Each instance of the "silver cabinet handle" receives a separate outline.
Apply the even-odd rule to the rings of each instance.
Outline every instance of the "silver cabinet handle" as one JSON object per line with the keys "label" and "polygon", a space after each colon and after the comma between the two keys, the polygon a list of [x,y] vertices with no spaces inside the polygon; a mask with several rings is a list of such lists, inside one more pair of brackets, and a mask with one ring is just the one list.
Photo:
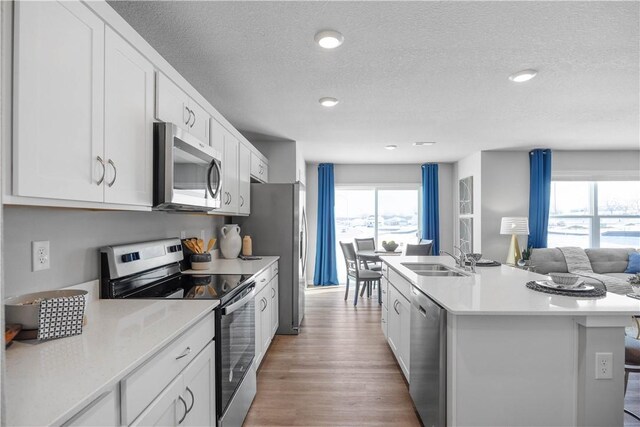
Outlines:
{"label": "silver cabinet handle", "polygon": [[240,200],[241,202],[240,207],[243,207],[244,205],[244,200],[243,196],[240,196]]}
{"label": "silver cabinet handle", "polygon": [[191,351],[191,348],[189,347],[187,347],[182,354],[175,358],[175,360],[178,360],[183,358],[189,355]]}
{"label": "silver cabinet handle", "polygon": [[229,205],[231,203],[232,199],[232,195],[233,194],[229,193]]}
{"label": "silver cabinet handle", "polygon": [[189,114],[188,117],[185,122],[185,125],[188,125],[191,119],[191,113],[192,113],[190,109],[189,108],[185,106],[185,109],[188,114]]}
{"label": "silver cabinet handle", "polygon": [[108,161],[108,164],[112,166],[114,172],[114,176],[112,181],[106,185],[111,188],[114,184],[117,178],[117,169],[115,164],[110,158]]}
{"label": "silver cabinet handle", "polygon": [[273,288],[271,289],[272,293],[272,298],[274,298],[276,294],[275,289]]}
{"label": "silver cabinet handle", "polygon": [[190,128],[193,128],[194,124],[195,126],[196,120],[196,115],[194,111],[193,110],[191,111],[193,115],[193,121],[190,126]]}
{"label": "silver cabinet handle", "polygon": [[398,300],[395,300],[393,307],[394,309],[398,315],[400,314],[397,308],[397,306],[399,302]]}
{"label": "silver cabinet handle", "polygon": [[178,424],[181,424],[184,420],[186,417],[188,413],[186,401],[181,397],[183,396],[178,396],[178,398],[182,403],[184,407],[185,411],[183,416],[182,417],[178,422]]}
{"label": "silver cabinet handle", "polygon": [[267,302],[266,297],[265,299],[263,296],[262,301],[264,304],[263,308],[260,310],[263,311],[267,308]]}
{"label": "silver cabinet handle", "polygon": [[266,281],[266,278],[262,278],[260,281],[260,283],[262,283]]}
{"label": "silver cabinet handle", "polygon": [[193,393],[189,387],[186,387],[186,391],[190,394],[192,401],[190,406],[187,411],[187,413],[191,412],[195,403],[195,397]]}
{"label": "silver cabinet handle", "polygon": [[106,167],[103,159],[99,156],[96,157],[96,158],[99,163],[101,164],[102,168],[102,174],[101,178],[97,181],[97,185],[99,186],[104,182],[106,171]]}

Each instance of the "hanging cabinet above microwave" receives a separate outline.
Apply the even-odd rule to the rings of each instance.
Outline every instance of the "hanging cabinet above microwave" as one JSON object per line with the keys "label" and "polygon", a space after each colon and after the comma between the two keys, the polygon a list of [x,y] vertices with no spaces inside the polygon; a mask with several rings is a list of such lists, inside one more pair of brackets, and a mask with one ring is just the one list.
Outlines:
{"label": "hanging cabinet above microwave", "polygon": [[211,116],[183,91],[166,76],[158,71],[157,76],[156,94],[157,98],[156,111],[156,118],[161,121],[172,123],[187,131],[201,141],[209,145],[209,124]]}

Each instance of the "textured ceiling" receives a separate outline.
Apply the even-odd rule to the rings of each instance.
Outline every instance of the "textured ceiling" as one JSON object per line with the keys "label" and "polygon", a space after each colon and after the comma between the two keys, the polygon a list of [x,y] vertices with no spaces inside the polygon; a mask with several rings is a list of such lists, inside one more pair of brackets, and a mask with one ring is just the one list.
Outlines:
{"label": "textured ceiling", "polygon": [[[118,2],[109,3],[238,129],[300,141],[307,161],[330,161],[340,163],[412,163],[428,161],[454,161],[477,150],[530,148],[538,146],[569,150],[640,149],[639,2],[243,2]],[[345,43],[333,51],[323,50],[313,42],[314,33],[327,27],[344,33]],[[509,73],[532,67],[540,70],[535,80],[519,85],[508,80]],[[317,103],[322,96],[337,97],[341,102],[331,110]],[[432,147],[412,147],[413,141],[438,141]],[[395,152],[382,149],[387,143],[400,146]]]}

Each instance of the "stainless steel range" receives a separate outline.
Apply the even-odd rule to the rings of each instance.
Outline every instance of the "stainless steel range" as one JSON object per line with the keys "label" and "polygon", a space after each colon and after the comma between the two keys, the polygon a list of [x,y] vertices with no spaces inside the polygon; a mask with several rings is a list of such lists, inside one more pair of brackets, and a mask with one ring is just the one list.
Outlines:
{"label": "stainless steel range", "polygon": [[216,361],[216,411],[219,426],[240,426],[243,421],[256,393],[256,376],[252,365],[255,354],[255,285],[250,276],[209,274],[197,275],[181,274],[180,263],[183,259],[182,245],[178,238],[105,247],[101,249],[101,298],[186,299],[214,299],[220,301],[220,306],[216,311],[216,328],[215,339]]}

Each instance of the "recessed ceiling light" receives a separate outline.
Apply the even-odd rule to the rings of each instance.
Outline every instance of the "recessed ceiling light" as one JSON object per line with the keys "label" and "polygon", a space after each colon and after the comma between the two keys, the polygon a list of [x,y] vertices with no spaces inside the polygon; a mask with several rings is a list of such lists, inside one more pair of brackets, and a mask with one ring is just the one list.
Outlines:
{"label": "recessed ceiling light", "polygon": [[333,30],[325,30],[318,32],[315,36],[315,41],[322,47],[326,49],[332,49],[336,48],[342,44],[344,40],[343,35],[337,31]]}
{"label": "recessed ceiling light", "polygon": [[386,145],[384,148],[388,150],[395,150],[397,147],[397,145]]}
{"label": "recessed ceiling light", "polygon": [[324,97],[319,99],[319,103],[323,106],[326,107],[332,107],[338,104],[339,103],[338,99],[331,97]]}
{"label": "recessed ceiling light", "polygon": [[415,142],[414,141],[413,146],[428,146],[433,145],[436,143],[434,142]]}
{"label": "recessed ceiling light", "polygon": [[531,69],[527,69],[515,73],[509,76],[509,78],[511,81],[519,83],[528,81],[534,78],[537,74],[537,70]]}

